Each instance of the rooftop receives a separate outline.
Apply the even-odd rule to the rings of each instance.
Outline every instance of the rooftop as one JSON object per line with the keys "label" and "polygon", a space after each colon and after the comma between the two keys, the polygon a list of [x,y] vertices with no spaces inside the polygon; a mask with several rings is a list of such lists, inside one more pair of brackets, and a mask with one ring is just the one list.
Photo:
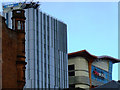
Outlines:
{"label": "rooftop", "polygon": [[97,59],[110,60],[114,63],[120,62],[120,59],[117,59],[110,56],[104,55],[100,56],[96,56],[91,54],[86,50],[82,50],[80,51],[79,51],[71,53],[68,54],[68,58],[71,58],[79,56],[83,57],[89,60],[92,59],[94,60]]}
{"label": "rooftop", "polygon": [[8,4],[3,3],[3,12],[7,13],[7,12],[17,9],[24,9],[31,8],[35,8],[35,9],[39,7],[40,3],[39,5],[39,2],[21,2],[17,3],[6,3]]}

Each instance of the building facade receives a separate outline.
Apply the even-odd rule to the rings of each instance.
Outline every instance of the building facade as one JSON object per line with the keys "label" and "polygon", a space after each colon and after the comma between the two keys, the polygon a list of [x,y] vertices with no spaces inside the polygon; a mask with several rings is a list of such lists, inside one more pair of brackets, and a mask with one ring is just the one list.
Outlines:
{"label": "building facade", "polygon": [[[25,11],[26,22],[25,23],[25,31],[26,35],[25,38],[26,42],[25,47],[25,53],[27,65],[26,68],[26,83],[25,88],[67,88],[68,86],[68,69],[67,65],[68,65],[67,46],[67,25],[60,21],[46,14],[41,12],[38,8],[30,7],[32,8],[28,8],[24,9]],[[11,12],[7,12],[9,13],[4,13],[8,27],[12,28],[12,22],[10,19],[12,16]]]}
{"label": "building facade", "polygon": [[[24,25],[25,21],[24,10],[14,10],[12,13],[13,17],[12,18],[12,22],[13,20],[12,26],[15,28],[13,29],[8,28],[6,24],[5,23],[5,17],[4,19],[1,15],[0,18],[0,33],[1,31],[0,38],[0,52],[1,50],[0,54],[1,58],[0,63],[1,70],[0,74],[1,78],[0,84],[0,88],[4,89],[4,88],[8,89],[13,88],[23,88],[25,84],[25,64],[26,66],[25,57],[25,29]],[[18,22],[20,22],[23,27],[21,28],[19,28]],[[19,17],[20,16],[22,17]]]}
{"label": "building facade", "polygon": [[68,56],[68,64],[69,80],[69,87],[78,88],[90,88],[88,87],[92,88],[96,87],[100,85],[102,85],[112,80],[112,65],[115,63],[120,62],[120,60],[109,56],[96,56],[92,55],[88,52],[86,50],[82,50],[82,51],[75,52],[73,53],[69,53]]}

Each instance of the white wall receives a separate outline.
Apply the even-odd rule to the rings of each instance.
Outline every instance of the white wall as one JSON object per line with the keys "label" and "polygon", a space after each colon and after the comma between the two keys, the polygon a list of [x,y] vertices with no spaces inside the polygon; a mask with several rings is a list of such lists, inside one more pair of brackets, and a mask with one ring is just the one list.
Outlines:
{"label": "white wall", "polygon": [[85,58],[81,57],[73,57],[75,58],[70,58],[68,61],[68,65],[70,65],[74,64],[75,66],[75,71],[76,69],[75,73],[75,76],[85,76],[89,77],[89,73],[87,72],[88,70],[88,62]]}
{"label": "white wall", "polygon": [[[89,77],[89,75],[88,70],[89,72],[88,66],[88,62],[85,58],[78,56],[80,57],[74,57],[69,59],[68,61],[68,65],[73,65],[74,63],[75,67],[75,76],[80,76]],[[87,85],[81,84],[77,84],[76,83],[75,88],[79,88],[77,87],[81,88],[85,88],[85,89],[90,87]]]}
{"label": "white wall", "polygon": [[109,69],[109,61],[107,60],[97,60],[95,61],[91,64],[97,67],[106,71],[110,70]]}
{"label": "white wall", "polygon": [[81,87],[79,88],[84,88],[85,90],[89,88],[89,86],[88,85],[78,84],[79,85],[75,85],[75,88]]}

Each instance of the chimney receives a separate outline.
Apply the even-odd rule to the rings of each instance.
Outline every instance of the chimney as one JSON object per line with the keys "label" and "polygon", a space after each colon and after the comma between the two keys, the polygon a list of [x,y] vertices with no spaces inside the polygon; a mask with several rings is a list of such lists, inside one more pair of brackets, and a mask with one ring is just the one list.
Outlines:
{"label": "chimney", "polygon": [[24,13],[26,12],[23,10],[19,9],[17,10],[13,10],[12,17],[13,15],[12,20],[12,29],[15,30],[21,30],[25,31],[25,18],[26,20]]}
{"label": "chimney", "polygon": [[24,13],[26,12],[23,10],[13,10],[12,15],[13,15],[12,20],[12,24],[13,30],[15,30],[17,34],[17,58],[16,62],[17,72],[17,84],[18,88],[22,88],[21,89],[24,87],[25,83],[25,68],[26,70],[25,66],[27,63],[25,61],[25,18],[26,20]]}

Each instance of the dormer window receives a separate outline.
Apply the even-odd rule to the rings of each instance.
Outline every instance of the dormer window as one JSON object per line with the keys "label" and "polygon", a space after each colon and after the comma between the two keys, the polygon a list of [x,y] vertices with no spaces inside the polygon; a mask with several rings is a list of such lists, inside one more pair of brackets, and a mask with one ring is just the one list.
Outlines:
{"label": "dormer window", "polygon": [[18,21],[17,28],[19,31],[21,28],[21,23],[22,22]]}
{"label": "dormer window", "polygon": [[21,11],[17,11],[17,13],[21,13]]}

